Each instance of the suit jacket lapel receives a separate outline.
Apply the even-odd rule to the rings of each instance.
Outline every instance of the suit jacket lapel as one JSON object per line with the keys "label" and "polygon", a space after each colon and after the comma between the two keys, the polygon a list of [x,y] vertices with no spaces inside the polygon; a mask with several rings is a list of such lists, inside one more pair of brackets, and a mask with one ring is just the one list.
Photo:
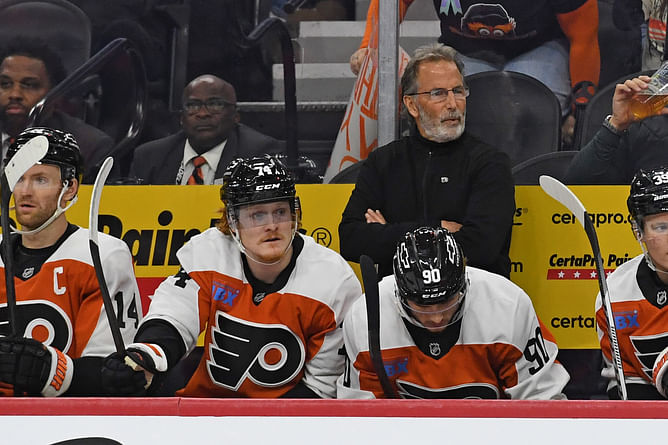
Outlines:
{"label": "suit jacket lapel", "polygon": [[215,178],[216,179],[222,178],[225,171],[230,162],[238,156],[238,125],[230,132],[230,133],[220,158],[218,165],[216,169]]}
{"label": "suit jacket lapel", "polygon": [[173,139],[170,143],[169,149],[169,153],[165,153],[165,160],[164,167],[159,175],[160,177],[160,182],[166,184],[175,184],[177,175],[182,162],[185,146],[186,138],[184,132],[182,131],[174,135]]}

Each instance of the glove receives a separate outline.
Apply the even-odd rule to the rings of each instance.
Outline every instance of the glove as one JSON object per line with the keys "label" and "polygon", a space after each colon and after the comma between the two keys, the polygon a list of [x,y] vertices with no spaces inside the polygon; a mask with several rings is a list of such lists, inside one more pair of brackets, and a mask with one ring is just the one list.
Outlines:
{"label": "glove", "polygon": [[668,347],[659,354],[654,364],[652,376],[653,376],[653,383],[657,390],[664,398],[668,398]]}
{"label": "glove", "polygon": [[156,344],[148,343],[132,343],[126,347],[127,354],[125,361],[128,365],[134,368],[139,367],[153,374],[160,372],[165,372],[168,368],[168,364],[166,356],[162,348]]}
{"label": "glove", "polygon": [[133,343],[127,346],[125,357],[117,353],[112,354],[105,358],[102,370],[102,381],[103,389],[110,395],[131,395],[138,396],[143,395],[152,383],[153,377],[156,373],[168,371],[168,364],[164,351],[159,345],[148,343]]}
{"label": "glove", "polygon": [[102,386],[105,394],[116,396],[141,396],[145,395],[148,384],[145,373],[141,370],[136,371],[125,362],[125,356],[117,352],[111,354],[104,359],[101,371]]}
{"label": "glove", "polygon": [[41,395],[49,397],[58,396],[64,393],[69,387],[72,379],[74,366],[72,359],[55,348],[47,346],[31,338],[7,337],[0,337],[0,381],[13,385],[15,395],[21,395],[36,396]]}

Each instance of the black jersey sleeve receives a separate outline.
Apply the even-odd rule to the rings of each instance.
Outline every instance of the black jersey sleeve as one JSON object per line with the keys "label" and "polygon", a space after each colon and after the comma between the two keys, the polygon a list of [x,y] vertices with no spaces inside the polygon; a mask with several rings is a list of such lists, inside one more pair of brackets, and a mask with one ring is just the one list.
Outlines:
{"label": "black jersey sleeve", "polygon": [[135,337],[135,342],[146,343],[151,343],[159,345],[165,352],[168,364],[168,368],[172,368],[186,353],[186,349],[184,341],[176,328],[170,323],[164,320],[152,319],[141,324]]}

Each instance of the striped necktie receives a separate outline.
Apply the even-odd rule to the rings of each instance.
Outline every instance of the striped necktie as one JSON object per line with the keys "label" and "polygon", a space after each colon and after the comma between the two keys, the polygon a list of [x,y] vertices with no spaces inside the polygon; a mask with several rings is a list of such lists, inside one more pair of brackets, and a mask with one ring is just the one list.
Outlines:
{"label": "striped necktie", "polygon": [[203,175],[200,167],[206,163],[205,157],[199,156],[192,159],[192,164],[194,165],[194,169],[192,174],[187,181],[187,185],[200,185],[204,184]]}

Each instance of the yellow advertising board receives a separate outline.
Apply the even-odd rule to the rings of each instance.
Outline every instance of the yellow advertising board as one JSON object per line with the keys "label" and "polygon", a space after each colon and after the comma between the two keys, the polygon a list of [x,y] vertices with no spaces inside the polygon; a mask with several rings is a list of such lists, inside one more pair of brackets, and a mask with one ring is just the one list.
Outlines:
{"label": "yellow advertising board", "polygon": [[[584,232],[571,213],[535,186],[518,186],[516,190],[516,209],[510,254],[512,262],[511,279],[525,290],[532,298],[538,314],[556,337],[561,349],[598,348],[594,320],[594,302],[598,289],[591,249]],[[100,230],[122,239],[128,244],[136,262],[136,273],[145,307],[149,303],[151,294],[163,278],[176,272],[178,267],[176,252],[189,238],[211,226],[220,215],[219,186],[184,187],[180,186],[108,186],[103,190],[99,223]],[[592,215],[598,232],[606,270],[611,271],[641,251],[630,230],[625,202],[629,187],[612,186],[608,187],[572,187]],[[339,251],[338,223],[353,186],[347,184],[297,185],[303,209],[303,229],[318,242]],[[88,208],[92,186],[82,186],[79,196],[79,202],[67,212],[71,222],[88,227]]]}
{"label": "yellow advertising board", "polygon": [[[511,279],[530,295],[539,316],[555,336],[561,348],[598,348],[594,317],[595,298],[598,292],[598,279],[591,247],[583,228],[566,208],[548,196],[537,186],[518,186],[516,190],[516,207],[510,255],[512,263]],[[580,199],[593,220],[598,236],[605,270],[607,275],[624,262],[642,252],[631,231],[626,203],[628,186],[610,186],[590,187],[576,186],[571,188]]]}

